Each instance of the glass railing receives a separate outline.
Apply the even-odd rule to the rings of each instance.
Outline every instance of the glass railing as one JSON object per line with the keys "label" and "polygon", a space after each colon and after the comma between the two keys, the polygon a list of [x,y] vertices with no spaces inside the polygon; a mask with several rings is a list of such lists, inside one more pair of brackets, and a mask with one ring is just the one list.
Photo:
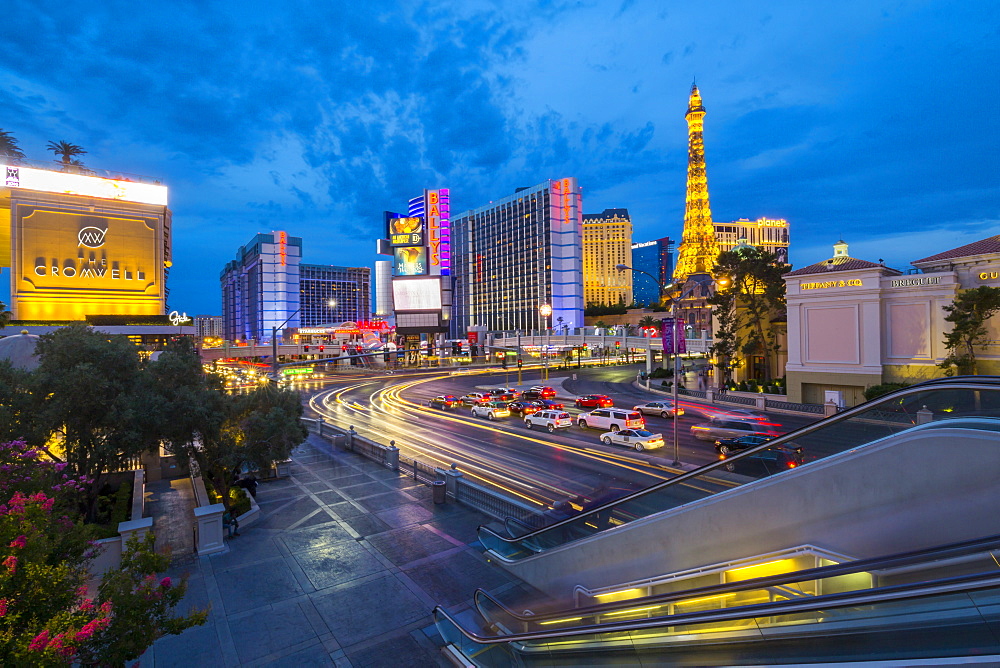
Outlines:
{"label": "glass railing", "polygon": [[[674,663],[670,656],[690,652],[697,646],[714,648],[750,643],[754,650],[773,658],[796,658],[795,652],[808,652],[809,660],[840,661],[856,650],[862,657],[892,659],[991,654],[1000,651],[995,628],[1000,619],[1000,570],[993,552],[998,540],[994,538],[927,553],[920,562],[920,553],[869,560],[737,583],[707,595],[704,588],[658,598],[529,617],[513,613],[489,598],[477,598],[477,607],[485,617],[484,632],[469,632],[441,607],[434,610],[436,624],[444,640],[477,666],[541,665],[641,665]],[[911,567],[922,562],[927,578]],[[766,640],[779,640],[777,644],[761,645]],[[964,573],[945,577],[943,573]]]}
{"label": "glass railing", "polygon": [[486,527],[479,527],[479,538],[484,547],[501,559],[514,561],[582,539],[626,523],[706,498],[735,486],[785,472],[911,430],[940,427],[946,421],[955,426],[983,429],[1000,422],[1000,377],[962,377],[931,381],[904,389],[864,404],[704,467],[677,476],[657,485],[517,537],[502,536]]}

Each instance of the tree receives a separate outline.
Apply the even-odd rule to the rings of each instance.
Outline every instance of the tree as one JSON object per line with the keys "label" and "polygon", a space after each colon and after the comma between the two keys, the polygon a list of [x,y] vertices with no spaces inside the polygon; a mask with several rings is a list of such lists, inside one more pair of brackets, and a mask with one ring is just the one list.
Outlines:
{"label": "tree", "polygon": [[749,355],[758,355],[764,357],[764,381],[773,379],[773,363],[778,351],[777,333],[770,325],[775,316],[785,313],[785,284],[782,276],[790,270],[775,254],[753,247],[740,247],[734,250],[720,253],[713,274],[729,276],[730,281],[727,287],[719,290],[706,301],[717,308],[713,313],[718,325],[713,352],[726,358],[730,365]]}
{"label": "tree", "polygon": [[144,374],[137,347],[125,336],[108,336],[77,323],[41,336],[35,349],[41,362],[30,378],[32,402],[32,443],[45,449],[52,458],[69,464],[70,470],[93,481],[89,492],[88,519],[93,519],[100,483],[105,471],[122,469],[145,451],[158,445],[157,423],[152,419],[150,407],[156,404],[156,387]]}
{"label": "tree", "polygon": [[67,167],[74,165],[83,165],[77,160],[73,161],[75,156],[83,155],[88,152],[81,147],[63,140],[56,142],[51,140],[47,146],[47,150],[51,151],[61,159],[56,161]]}
{"label": "tree", "polygon": [[[29,438],[33,428],[30,383],[31,373],[25,370],[13,367],[9,361],[0,359],[0,442],[4,442]],[[38,438],[32,438],[32,442],[45,442]]]}
{"label": "tree", "polygon": [[0,157],[18,160],[25,158],[24,152],[20,149],[18,140],[8,131],[0,130]]}
{"label": "tree", "polygon": [[0,329],[4,328],[8,324],[9,324],[12,318],[12,314],[7,308],[7,306],[4,302],[0,301]]}
{"label": "tree", "polygon": [[661,323],[660,320],[652,316],[645,316],[638,321],[639,326],[646,328],[654,328],[659,327]]}
{"label": "tree", "polygon": [[939,365],[949,375],[953,375],[955,366],[959,375],[977,374],[976,349],[985,344],[989,333],[986,324],[991,317],[1000,311],[1000,287],[980,286],[963,292],[956,296],[952,303],[943,308],[948,314],[944,319],[953,324],[952,330],[946,334],[944,344],[949,354]]}
{"label": "tree", "polygon": [[152,533],[143,540],[135,538],[126,546],[121,567],[104,575],[96,598],[87,598],[91,547],[82,524],[77,522],[74,508],[87,483],[86,479],[64,476],[65,464],[43,460],[40,451],[22,442],[0,443],[0,541],[0,552],[4,558],[0,564],[0,664],[9,666],[86,665],[121,665],[140,656],[160,635],[177,633],[206,621],[207,613],[199,610],[183,617],[173,617],[171,611],[184,596],[186,581],[173,583],[169,577],[157,580],[156,573],[168,567],[169,557],[154,553]]}
{"label": "tree", "polygon": [[234,475],[245,467],[265,470],[275,462],[288,459],[292,449],[307,437],[307,432],[301,424],[302,406],[298,393],[271,385],[257,387],[244,394],[225,393],[217,376],[203,373],[197,353],[188,339],[182,339],[168,347],[150,367],[157,386],[161,388],[160,405],[161,432],[170,450],[178,455],[184,464],[194,460],[208,485],[212,486],[228,508],[229,491]]}

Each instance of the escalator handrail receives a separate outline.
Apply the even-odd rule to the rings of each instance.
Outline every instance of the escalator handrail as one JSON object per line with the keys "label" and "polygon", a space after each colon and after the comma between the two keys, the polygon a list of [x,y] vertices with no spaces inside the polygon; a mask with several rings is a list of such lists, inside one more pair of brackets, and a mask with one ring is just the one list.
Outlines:
{"label": "escalator handrail", "polygon": [[[508,544],[519,543],[563,526],[579,521],[582,517],[606,510],[702,475],[706,472],[720,468],[738,459],[750,456],[760,451],[779,446],[816,431],[827,428],[832,424],[849,419],[870,410],[875,406],[885,403],[891,403],[900,398],[925,391],[931,387],[946,386],[951,389],[990,390],[1000,390],[1000,378],[994,383],[989,382],[996,377],[986,377],[988,381],[974,383],[949,379],[938,379],[939,382],[930,381],[917,385],[906,387],[783,435],[759,445],[748,448],[722,460],[680,474],[650,487],[619,498],[585,512],[558,521],[554,523],[515,538],[502,536],[485,525],[479,525],[477,533],[488,533],[498,540]],[[503,561],[512,561],[501,555],[492,551],[495,557]]]}
{"label": "escalator handrail", "polygon": [[[558,617],[600,614],[638,605],[651,605],[748,589],[757,589],[796,582],[833,577],[863,571],[875,571],[929,561],[953,558],[1000,548],[1000,534],[992,536],[884,556],[855,560],[847,562],[747,580],[742,580],[737,583],[722,583],[655,595],[556,611],[525,615],[513,611],[482,588],[476,589],[473,597],[474,605],[481,616],[487,617],[480,605],[480,598],[486,598],[506,614],[521,622],[535,622]],[[623,583],[622,588],[628,588],[628,583]]]}
{"label": "escalator handrail", "polygon": [[683,613],[639,620],[629,620],[495,636],[483,636],[466,628],[439,604],[431,611],[435,619],[444,618],[469,640],[481,644],[491,645],[588,635],[640,630],[668,626],[721,622],[747,618],[801,613],[814,609],[840,608],[919,598],[929,596],[972,591],[1000,586],[1000,573],[992,571],[939,579],[929,582],[910,583],[856,591],[842,592],[806,598],[747,605],[717,610]]}

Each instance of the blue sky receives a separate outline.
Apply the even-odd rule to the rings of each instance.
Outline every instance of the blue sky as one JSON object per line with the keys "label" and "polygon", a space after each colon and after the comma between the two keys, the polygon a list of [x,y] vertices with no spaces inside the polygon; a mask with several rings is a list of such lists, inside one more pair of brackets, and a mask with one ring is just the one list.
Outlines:
{"label": "blue sky", "polygon": [[171,187],[175,264],[170,276],[170,306],[190,313],[220,312],[219,271],[255,233],[281,229],[303,238],[305,262],[371,266],[383,209],[399,210],[424,188],[451,187],[453,212],[472,208],[548,178],[576,176],[584,189],[585,212],[625,206],[632,213],[636,241],[681,234],[684,204],[687,94],[695,76],[707,108],[705,142],[714,219],[785,217],[791,222],[791,262],[800,266],[827,258],[839,236],[849,242],[852,255],[897,265],[1000,232],[1000,27],[994,2],[841,0],[835,3],[790,1],[618,2],[502,1],[345,3],[312,1],[91,3],[13,0],[5,10],[0,67],[0,128],[12,132],[31,159],[48,160],[47,141],[64,140],[84,146],[88,166],[160,177]]}

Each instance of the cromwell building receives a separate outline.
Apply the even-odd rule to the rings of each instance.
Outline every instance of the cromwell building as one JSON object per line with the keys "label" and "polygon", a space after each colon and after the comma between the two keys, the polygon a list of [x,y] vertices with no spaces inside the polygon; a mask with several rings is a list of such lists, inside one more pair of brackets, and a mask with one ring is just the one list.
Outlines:
{"label": "cromwell building", "polygon": [[175,314],[171,321],[167,316],[167,275],[171,262],[171,212],[167,206],[167,188],[158,181],[132,175],[102,173],[74,166],[69,171],[31,166],[25,161],[0,167],[4,180],[0,185],[0,268],[10,267],[10,306],[15,326],[38,335],[71,322],[86,321],[102,332],[130,335],[137,343],[156,345],[179,333],[194,333],[188,318]]}
{"label": "cromwell building", "polygon": [[[951,304],[958,292],[982,286],[1000,287],[1000,235],[910,262],[915,269],[906,274],[878,263],[850,257],[846,242],[835,243],[833,258],[787,273],[788,360],[786,371],[789,401],[824,404],[830,392],[838,393],[847,407],[863,402],[864,388],[888,382],[915,382],[943,376],[943,370],[938,366],[948,354],[942,343],[951,326],[945,319],[944,306]],[[1000,315],[988,322],[988,345],[976,351],[980,374],[1000,374]]]}

